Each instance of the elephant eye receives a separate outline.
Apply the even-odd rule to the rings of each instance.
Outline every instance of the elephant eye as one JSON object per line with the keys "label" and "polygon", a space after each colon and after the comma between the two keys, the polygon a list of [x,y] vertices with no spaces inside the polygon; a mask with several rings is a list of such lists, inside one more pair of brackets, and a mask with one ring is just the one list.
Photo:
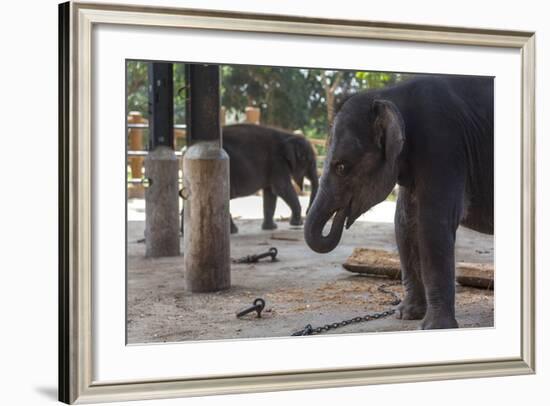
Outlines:
{"label": "elephant eye", "polygon": [[335,165],[335,170],[337,175],[342,176],[345,174],[346,167],[345,167],[344,163],[340,162]]}

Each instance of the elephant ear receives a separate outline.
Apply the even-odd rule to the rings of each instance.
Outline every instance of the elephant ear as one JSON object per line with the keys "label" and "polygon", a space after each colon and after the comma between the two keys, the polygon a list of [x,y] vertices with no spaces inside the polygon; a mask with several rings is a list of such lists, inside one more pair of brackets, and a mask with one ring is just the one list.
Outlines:
{"label": "elephant ear", "polygon": [[306,157],[303,146],[303,140],[297,136],[289,139],[284,142],[284,151],[283,153],[285,158],[288,163],[291,174],[292,177],[300,189],[303,190],[304,173],[300,170],[305,164],[304,159],[305,161]]}
{"label": "elephant ear", "polygon": [[300,140],[295,137],[292,137],[284,142],[283,149],[283,154],[285,158],[289,165],[290,169],[292,173],[296,170],[298,166],[300,161],[304,158],[301,153],[301,149]]}
{"label": "elephant ear", "polygon": [[396,160],[402,150],[405,141],[404,126],[403,120],[400,113],[395,104],[387,100],[375,100],[372,107],[375,119],[374,124],[376,145],[384,152],[385,159],[393,164]]}

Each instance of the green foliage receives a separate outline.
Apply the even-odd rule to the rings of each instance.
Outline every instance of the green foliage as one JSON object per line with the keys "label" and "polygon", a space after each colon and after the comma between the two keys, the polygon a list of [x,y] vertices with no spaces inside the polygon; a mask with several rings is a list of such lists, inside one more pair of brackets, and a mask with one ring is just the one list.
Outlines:
{"label": "green foliage", "polygon": [[307,79],[302,70],[276,67],[228,66],[224,66],[222,70],[222,104],[232,119],[238,120],[246,106],[260,107],[262,123],[270,125],[293,129],[302,128],[308,122],[307,111]]}
{"label": "green foliage", "polygon": [[[261,109],[261,123],[291,130],[299,130],[309,138],[325,140],[329,131],[330,122],[339,105],[346,96],[368,89],[378,88],[394,84],[409,77],[405,74],[383,72],[349,71],[234,65],[222,65],[221,70],[221,101],[226,110],[228,121],[242,121],[246,106],[255,106]],[[127,65],[127,111],[139,111],[148,119],[148,95],[147,62],[129,61]],[[176,124],[185,124],[185,64],[174,63],[174,111]],[[317,152],[322,156],[325,152],[324,147],[317,146]]]}
{"label": "green foliage", "polygon": [[174,78],[173,76],[174,94],[174,124],[185,124],[185,101],[186,97],[185,78],[185,64],[177,64],[177,63],[173,65]]}
{"label": "green foliage", "polygon": [[127,102],[127,111],[140,111],[144,117],[148,119],[148,63],[140,61],[127,61],[126,68]]}
{"label": "green foliage", "polygon": [[396,83],[405,78],[405,74],[382,72],[367,72],[359,71],[354,74],[356,78],[360,83],[360,89],[368,89],[379,88],[395,84]]}
{"label": "green foliage", "polygon": [[[140,61],[127,61],[127,111],[137,111],[141,112],[144,118],[148,118],[148,63]],[[173,70],[174,74],[173,78],[174,82],[174,124],[185,124],[185,64],[173,64]]]}

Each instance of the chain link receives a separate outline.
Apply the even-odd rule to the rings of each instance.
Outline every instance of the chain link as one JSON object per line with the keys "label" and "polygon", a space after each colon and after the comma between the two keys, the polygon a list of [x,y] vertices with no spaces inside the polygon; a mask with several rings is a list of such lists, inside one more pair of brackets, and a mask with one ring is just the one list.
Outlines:
{"label": "chain link", "polygon": [[[381,312],[371,313],[363,316],[359,316],[352,318],[313,328],[311,324],[306,325],[303,329],[295,332],[290,336],[302,336],[315,335],[352,324],[370,321],[387,317],[394,314],[396,312],[395,308]],[[387,289],[388,286],[396,286],[397,284],[383,284],[378,287],[378,291],[385,294],[391,295],[393,299],[389,304],[396,307],[401,301],[396,293]]]}

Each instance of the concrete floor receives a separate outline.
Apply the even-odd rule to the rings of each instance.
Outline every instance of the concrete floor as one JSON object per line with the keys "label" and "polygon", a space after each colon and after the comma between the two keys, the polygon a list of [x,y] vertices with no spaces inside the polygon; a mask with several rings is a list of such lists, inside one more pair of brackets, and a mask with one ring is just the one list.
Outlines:
{"label": "concrete floor", "polygon": [[[150,259],[144,257],[145,244],[136,242],[143,237],[144,223],[140,218],[139,203],[133,202],[133,209],[129,211],[128,236],[128,312],[127,317],[128,343],[141,343],[287,336],[309,324],[317,326],[391,308],[391,296],[379,293],[378,287],[389,282],[383,279],[353,274],[343,269],[341,265],[356,246],[361,246],[396,251],[391,215],[392,203],[387,202],[346,230],[338,247],[329,254],[316,254],[305,245],[302,228],[290,227],[286,221],[278,221],[279,229],[274,231],[261,231],[261,219],[235,219],[240,233],[231,237],[231,255],[234,259],[250,254],[262,252],[273,246],[279,250],[278,261],[253,264],[232,264],[232,289],[212,294],[188,294],[184,289],[182,257]],[[493,325],[493,291],[457,286],[457,317],[460,327],[488,327]],[[493,259],[493,237],[460,228],[458,234],[456,261],[491,263]],[[389,318],[346,326],[324,334],[409,330],[418,328],[419,321],[403,321],[390,316]],[[252,315],[237,319],[234,313],[253,302],[258,296],[266,300],[266,306],[260,319]],[[255,212],[261,211],[261,197],[246,201],[246,205],[255,201],[257,211],[241,210],[253,217]],[[402,298],[402,288],[398,283],[388,287]],[[237,204],[232,203],[232,213],[238,212]]]}

